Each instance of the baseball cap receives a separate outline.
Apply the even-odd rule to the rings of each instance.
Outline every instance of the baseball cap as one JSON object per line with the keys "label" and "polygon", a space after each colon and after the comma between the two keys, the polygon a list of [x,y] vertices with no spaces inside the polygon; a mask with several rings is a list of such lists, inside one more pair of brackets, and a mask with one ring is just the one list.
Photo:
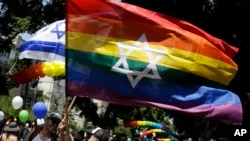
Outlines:
{"label": "baseball cap", "polygon": [[108,135],[102,128],[98,127],[97,127],[91,131],[91,134],[95,136],[99,141],[108,141],[109,139]]}
{"label": "baseball cap", "polygon": [[51,119],[52,123],[57,125],[61,122],[62,118],[61,118],[60,114],[56,113],[57,112],[53,112],[49,114],[48,114],[47,118],[50,119]]}

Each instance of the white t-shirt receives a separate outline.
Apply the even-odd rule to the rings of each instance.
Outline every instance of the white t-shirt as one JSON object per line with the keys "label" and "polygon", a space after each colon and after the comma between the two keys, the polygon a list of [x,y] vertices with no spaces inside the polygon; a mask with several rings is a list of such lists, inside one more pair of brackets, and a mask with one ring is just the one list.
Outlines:
{"label": "white t-shirt", "polygon": [[40,138],[40,134],[39,134],[35,136],[35,139],[34,137],[32,141],[51,141],[51,138],[46,139],[48,140],[43,140]]}

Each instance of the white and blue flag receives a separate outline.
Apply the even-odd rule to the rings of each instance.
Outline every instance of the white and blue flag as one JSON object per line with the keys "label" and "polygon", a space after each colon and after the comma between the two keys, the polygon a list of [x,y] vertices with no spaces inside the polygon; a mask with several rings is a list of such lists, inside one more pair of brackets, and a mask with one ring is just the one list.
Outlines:
{"label": "white and blue flag", "polygon": [[19,59],[28,58],[26,59],[42,60],[50,62],[52,61],[56,61],[65,63],[65,20],[61,20],[53,23],[43,28],[36,32],[34,36],[30,39],[26,41],[19,46]]}

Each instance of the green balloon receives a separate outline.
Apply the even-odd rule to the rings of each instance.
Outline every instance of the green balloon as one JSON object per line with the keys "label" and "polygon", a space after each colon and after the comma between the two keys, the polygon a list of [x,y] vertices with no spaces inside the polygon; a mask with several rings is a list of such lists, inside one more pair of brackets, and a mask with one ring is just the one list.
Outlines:
{"label": "green balloon", "polygon": [[22,110],[21,112],[20,110],[19,117],[20,121],[22,122],[26,122],[28,120],[29,114],[27,110]]}

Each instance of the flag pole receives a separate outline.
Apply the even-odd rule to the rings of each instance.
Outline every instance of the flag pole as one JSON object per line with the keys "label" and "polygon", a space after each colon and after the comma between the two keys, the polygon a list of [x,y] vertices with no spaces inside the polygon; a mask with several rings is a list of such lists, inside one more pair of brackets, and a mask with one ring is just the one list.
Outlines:
{"label": "flag pole", "polygon": [[67,133],[70,133],[69,129],[68,118],[69,113],[76,99],[76,96],[74,96],[72,100],[70,105],[68,105],[68,96],[66,96],[65,99],[65,112],[66,110],[65,117],[64,116],[63,120],[65,123],[65,125]]}
{"label": "flag pole", "polygon": [[69,113],[68,108],[68,96],[66,96],[65,99],[65,113],[66,111],[64,119],[62,120],[64,120],[67,133],[69,133],[69,129],[68,120],[68,111]]}
{"label": "flag pole", "polygon": [[71,102],[71,103],[68,108],[68,113],[70,111],[76,99],[76,96],[74,96]]}

